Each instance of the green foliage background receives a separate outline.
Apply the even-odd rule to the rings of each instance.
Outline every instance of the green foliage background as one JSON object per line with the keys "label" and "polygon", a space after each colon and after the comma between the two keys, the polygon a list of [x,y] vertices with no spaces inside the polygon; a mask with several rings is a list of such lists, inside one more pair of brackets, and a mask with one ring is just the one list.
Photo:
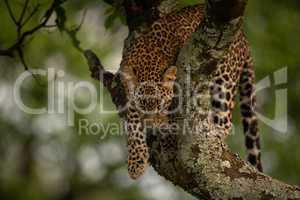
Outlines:
{"label": "green foliage background", "polygon": [[[63,83],[66,88],[70,82],[87,81],[94,84],[97,90],[98,105],[91,114],[81,115],[73,112],[65,99],[64,109],[75,116],[71,120],[75,126],[67,126],[67,114],[49,114],[33,115],[24,113],[16,104],[13,97],[13,89],[16,79],[24,72],[23,67],[18,60],[4,57],[0,57],[0,193],[0,199],[100,199],[128,200],[137,199],[195,199],[159,176],[152,170],[148,171],[145,177],[136,182],[131,181],[127,175],[125,162],[126,156],[125,137],[118,130],[113,132],[111,124],[118,125],[119,119],[116,113],[106,113],[102,111],[115,109],[107,92],[95,81],[90,78],[87,65],[82,54],[73,44],[66,31],[61,32],[55,28],[48,28],[37,33],[27,43],[25,49],[25,58],[32,70],[53,68],[64,73],[63,77],[56,76],[52,81]],[[251,45],[255,63],[257,81],[270,76],[273,86],[258,92],[258,109],[261,114],[272,119],[275,114],[275,108],[285,105],[276,102],[275,92],[280,89],[288,89],[288,130],[284,134],[261,122],[259,125],[262,136],[263,160],[266,173],[287,183],[300,185],[300,113],[300,69],[300,23],[300,3],[296,0],[279,1],[263,0],[252,0],[248,2],[244,28]],[[71,28],[79,24],[86,9],[85,21],[77,34],[82,49],[90,48],[95,51],[109,70],[116,71],[120,61],[123,42],[127,32],[126,27],[120,22],[125,20],[120,15],[123,10],[114,9],[99,0],[89,0],[85,1],[73,0],[63,4],[67,20],[65,26]],[[48,104],[48,84],[45,77],[31,78],[22,83],[21,92],[23,101],[28,105],[37,108]],[[16,34],[14,25],[9,17],[3,0],[0,3],[0,48],[8,47],[15,41]],[[232,150],[245,157],[242,129],[238,111],[236,108],[234,133],[229,140]],[[96,122],[111,130],[112,134],[105,136],[104,128],[96,134],[80,130],[79,124],[81,119],[87,119],[91,123]],[[286,84],[274,85],[273,73],[287,66],[288,78]],[[88,105],[90,98],[86,91],[76,92],[75,104],[80,107]],[[11,0],[11,4],[15,13],[20,13],[23,1]],[[32,6],[40,2],[42,11],[51,3],[47,0],[31,0]],[[29,28],[39,21],[42,13],[36,13],[33,21],[24,28]],[[198,1],[182,0],[181,3],[193,3]],[[276,124],[285,122],[280,118]],[[54,15],[50,23],[54,23]]]}

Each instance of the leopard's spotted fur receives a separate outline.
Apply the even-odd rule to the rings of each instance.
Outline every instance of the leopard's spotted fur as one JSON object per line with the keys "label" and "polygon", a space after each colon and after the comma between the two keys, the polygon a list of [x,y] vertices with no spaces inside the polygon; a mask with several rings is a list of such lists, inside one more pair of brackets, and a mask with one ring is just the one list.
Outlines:
{"label": "leopard's spotted fur", "polygon": [[242,117],[245,136],[245,142],[248,153],[248,161],[259,170],[262,171],[262,167],[260,157],[260,146],[259,135],[256,116],[255,112],[256,106],[255,88],[254,87],[255,83],[254,80],[255,76],[253,67],[253,63],[250,52],[248,43],[242,31],[239,31],[224,57],[222,62],[218,65],[217,69],[213,74],[213,83],[210,88],[212,99],[211,103],[212,105],[212,119],[218,126],[227,130],[231,130],[232,120],[232,114],[235,103],[234,99],[236,95],[237,89],[239,89],[240,102],[240,106]]}
{"label": "leopard's spotted fur", "polygon": [[[145,133],[146,121],[149,122],[152,127],[156,127],[163,123],[168,123],[167,112],[173,97],[173,85],[176,78],[176,66],[174,66],[179,50],[185,42],[197,28],[203,19],[204,8],[203,4],[191,7],[185,8],[177,12],[172,13],[158,20],[152,24],[148,31],[137,38],[133,43],[131,47],[123,57],[121,65],[122,81],[124,85],[129,103],[127,114],[128,156],[128,171],[131,178],[135,179],[143,174],[148,164],[149,154],[146,142],[146,137]],[[213,114],[212,112],[212,119],[214,123],[223,128],[230,130],[231,126],[231,117],[238,80],[240,79],[241,105],[246,136],[246,144],[250,151],[249,161],[261,170],[258,135],[253,103],[255,102],[253,83],[254,74],[252,68],[252,64],[247,42],[241,31],[230,47],[222,62],[214,73],[214,83],[211,87]]]}

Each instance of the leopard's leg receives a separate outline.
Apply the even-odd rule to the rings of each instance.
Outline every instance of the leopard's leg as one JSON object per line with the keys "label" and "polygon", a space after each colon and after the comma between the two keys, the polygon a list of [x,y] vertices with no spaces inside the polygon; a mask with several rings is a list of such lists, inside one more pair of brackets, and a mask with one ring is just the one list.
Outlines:
{"label": "leopard's leg", "polygon": [[132,179],[136,179],[143,175],[148,165],[149,155],[148,148],[146,142],[146,135],[142,121],[138,112],[133,104],[130,104],[129,108],[127,112],[127,130],[128,160],[128,172],[130,176]]}
{"label": "leopard's leg", "polygon": [[245,137],[245,142],[248,153],[248,161],[260,171],[262,171],[261,157],[260,142],[259,132],[258,127],[257,118],[255,112],[256,106],[255,83],[255,75],[253,67],[253,61],[249,58],[245,64],[242,70],[239,83],[240,103],[240,107],[242,118]]}

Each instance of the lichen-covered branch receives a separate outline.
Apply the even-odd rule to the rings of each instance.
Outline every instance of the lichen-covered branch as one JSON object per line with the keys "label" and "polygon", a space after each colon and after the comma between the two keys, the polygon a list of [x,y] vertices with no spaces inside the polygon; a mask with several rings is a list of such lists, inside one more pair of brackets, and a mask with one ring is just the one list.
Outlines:
{"label": "lichen-covered branch", "polygon": [[[266,175],[259,172],[253,167],[236,155],[231,152],[225,142],[226,136],[223,132],[208,120],[209,113],[211,109],[209,88],[209,84],[211,80],[211,74],[219,63],[238,30],[240,30],[245,7],[247,0],[206,0],[206,15],[204,21],[186,45],[181,50],[177,62],[178,71],[177,80],[184,93],[179,97],[183,100],[182,109],[172,118],[179,129],[176,134],[163,135],[159,134],[149,134],[148,139],[151,156],[150,160],[152,165],[159,174],[199,199],[300,199],[300,188],[296,186],[292,186],[276,180]],[[114,78],[107,78],[111,85],[107,85],[106,78],[100,79],[109,90],[113,99],[118,99],[122,89],[120,82],[111,90],[112,80],[117,80],[115,76]],[[170,6],[170,11],[173,10],[174,2],[166,0],[157,5],[158,11],[163,10],[159,15],[164,14],[169,11],[166,7]],[[131,40],[135,38],[135,33],[132,31],[137,31],[141,29],[140,27],[133,27],[128,38],[125,42],[125,52],[130,48]],[[146,29],[147,23],[141,23],[136,25]],[[104,71],[100,64],[96,62],[97,69]],[[116,105],[121,106],[120,102],[114,100]],[[172,138],[171,140],[165,140],[166,136]],[[114,91],[118,88],[118,94]],[[131,20],[129,16],[127,20]]]}

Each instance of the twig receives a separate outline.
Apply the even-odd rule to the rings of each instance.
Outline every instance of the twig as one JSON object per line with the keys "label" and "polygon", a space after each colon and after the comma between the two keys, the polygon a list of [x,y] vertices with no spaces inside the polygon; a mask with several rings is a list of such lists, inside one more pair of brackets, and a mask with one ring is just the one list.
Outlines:
{"label": "twig", "polygon": [[30,1],[31,0],[25,0],[25,4],[24,5],[21,13],[18,21],[17,22],[22,28],[22,24],[21,26],[25,13],[26,13],[26,10]]}
{"label": "twig", "polygon": [[82,24],[83,25],[86,14],[86,9],[85,9],[82,16],[81,20],[79,24],[74,26],[70,28],[64,28],[63,32],[64,30],[70,38],[72,42],[74,47],[82,53],[84,53],[82,48],[80,46],[80,42],[76,36],[76,35],[81,28]]}
{"label": "twig", "polygon": [[32,17],[38,10],[41,4],[37,4],[27,18],[24,19],[25,14],[29,4],[30,0],[26,0],[18,20],[17,21],[15,17],[8,1],[9,0],[5,0],[5,3],[9,13],[10,18],[12,19],[15,24],[17,28],[17,41],[7,49],[4,49],[0,50],[0,55],[5,56],[14,57],[14,52],[16,51],[19,58],[25,69],[26,70],[28,70],[28,67],[25,61],[24,56],[23,49],[24,43],[27,37],[32,35],[36,32],[42,28],[48,26],[46,25],[55,9],[59,4],[59,1],[55,0],[53,0],[51,5],[46,11],[44,15],[43,14],[42,22],[37,25],[29,30],[26,31],[22,33],[22,29],[25,25]]}
{"label": "twig", "polygon": [[8,4],[8,0],[5,0],[5,3],[9,13],[9,15],[15,24],[16,25],[17,25],[17,21],[13,13],[9,3]]}
{"label": "twig", "polygon": [[26,63],[24,58],[24,54],[21,48],[21,47],[17,49],[17,52],[21,62],[23,65],[26,71],[28,70],[28,67]]}
{"label": "twig", "polygon": [[76,31],[78,31],[82,26],[84,22],[86,15],[87,11],[88,10],[84,9],[81,20],[78,26],[76,27]]}
{"label": "twig", "polygon": [[33,9],[32,11],[24,21],[23,20],[22,26],[25,26],[27,23],[33,16],[38,10],[40,6],[40,4],[37,4]]}
{"label": "twig", "polygon": [[[7,49],[5,50],[0,51],[0,55],[7,55],[8,50],[9,51],[14,52],[12,51],[18,50],[19,46],[21,46],[26,38],[42,28],[46,26],[47,23],[55,9],[57,5],[57,0],[53,0],[53,1],[50,7],[45,13],[43,17],[43,19],[41,23],[29,30],[24,32],[25,33],[20,34],[20,36],[16,42]],[[5,0],[5,1],[11,17],[17,26],[18,26],[18,23],[15,18],[13,14],[9,4],[7,0]],[[36,13],[39,6],[38,4],[32,12],[30,16],[25,20],[22,26],[23,26],[26,21],[26,24],[29,19],[30,21],[30,19],[34,13]],[[5,54],[1,54],[4,53],[5,51]]]}
{"label": "twig", "polygon": [[40,29],[44,27],[50,18],[53,12],[54,11],[57,4],[56,5],[56,0],[53,0],[53,2],[51,6],[45,13],[43,17],[44,17],[42,22],[33,28],[29,30],[24,32],[16,43],[9,48],[10,50],[14,50],[15,49],[23,43],[27,36],[31,35]]}

